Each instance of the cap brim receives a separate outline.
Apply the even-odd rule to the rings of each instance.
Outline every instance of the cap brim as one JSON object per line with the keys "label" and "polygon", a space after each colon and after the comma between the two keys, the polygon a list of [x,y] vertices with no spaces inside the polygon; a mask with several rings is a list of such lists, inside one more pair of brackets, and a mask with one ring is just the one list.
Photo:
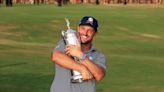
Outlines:
{"label": "cap brim", "polygon": [[80,23],[79,26],[82,25],[90,26],[90,27],[94,28],[94,29],[97,33],[97,28],[96,28],[89,23]]}

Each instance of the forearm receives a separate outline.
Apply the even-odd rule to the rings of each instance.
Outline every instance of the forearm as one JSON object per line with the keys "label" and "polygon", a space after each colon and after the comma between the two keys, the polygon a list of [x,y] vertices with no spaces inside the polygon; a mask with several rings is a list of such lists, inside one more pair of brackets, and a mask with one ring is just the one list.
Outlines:
{"label": "forearm", "polygon": [[96,64],[94,63],[90,60],[89,60],[88,56],[86,59],[81,62],[81,64],[82,64],[87,67],[97,81],[98,81],[102,80],[105,74],[105,70]]}
{"label": "forearm", "polygon": [[76,62],[71,58],[65,54],[59,51],[56,51],[52,53],[52,61],[61,66],[65,68],[70,69],[76,70],[80,72],[81,72],[83,68],[85,68],[85,66],[83,66],[83,65]]}

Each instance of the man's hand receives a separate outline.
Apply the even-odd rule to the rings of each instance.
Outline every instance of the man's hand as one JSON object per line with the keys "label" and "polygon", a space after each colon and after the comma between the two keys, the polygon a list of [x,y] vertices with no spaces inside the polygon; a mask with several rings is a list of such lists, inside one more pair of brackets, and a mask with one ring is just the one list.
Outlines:
{"label": "man's hand", "polygon": [[80,43],[77,43],[77,45],[66,45],[66,46],[65,50],[67,55],[80,58],[82,57],[83,53],[81,49]]}
{"label": "man's hand", "polygon": [[88,70],[89,72],[90,70],[90,72],[93,76],[95,79],[95,80],[99,81],[102,80],[105,74],[105,69],[98,65],[93,62],[87,57],[86,59],[80,62],[79,63],[85,66]]}
{"label": "man's hand", "polygon": [[80,72],[82,76],[83,80],[89,80],[93,78],[93,76],[89,70],[85,67],[83,67]]}

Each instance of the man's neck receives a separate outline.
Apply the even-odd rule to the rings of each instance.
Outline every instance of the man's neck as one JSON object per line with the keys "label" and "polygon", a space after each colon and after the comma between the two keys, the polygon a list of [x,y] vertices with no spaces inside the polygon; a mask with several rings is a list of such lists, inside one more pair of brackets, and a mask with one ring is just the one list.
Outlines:
{"label": "man's neck", "polygon": [[85,52],[89,50],[90,48],[91,50],[92,44],[90,43],[88,44],[81,44],[81,48],[83,52]]}

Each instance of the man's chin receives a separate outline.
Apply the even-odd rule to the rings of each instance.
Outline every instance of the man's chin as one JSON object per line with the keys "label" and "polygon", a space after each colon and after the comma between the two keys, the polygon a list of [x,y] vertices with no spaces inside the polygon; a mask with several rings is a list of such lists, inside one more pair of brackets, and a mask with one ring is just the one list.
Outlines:
{"label": "man's chin", "polygon": [[89,42],[82,42],[80,43],[84,45],[89,44]]}

